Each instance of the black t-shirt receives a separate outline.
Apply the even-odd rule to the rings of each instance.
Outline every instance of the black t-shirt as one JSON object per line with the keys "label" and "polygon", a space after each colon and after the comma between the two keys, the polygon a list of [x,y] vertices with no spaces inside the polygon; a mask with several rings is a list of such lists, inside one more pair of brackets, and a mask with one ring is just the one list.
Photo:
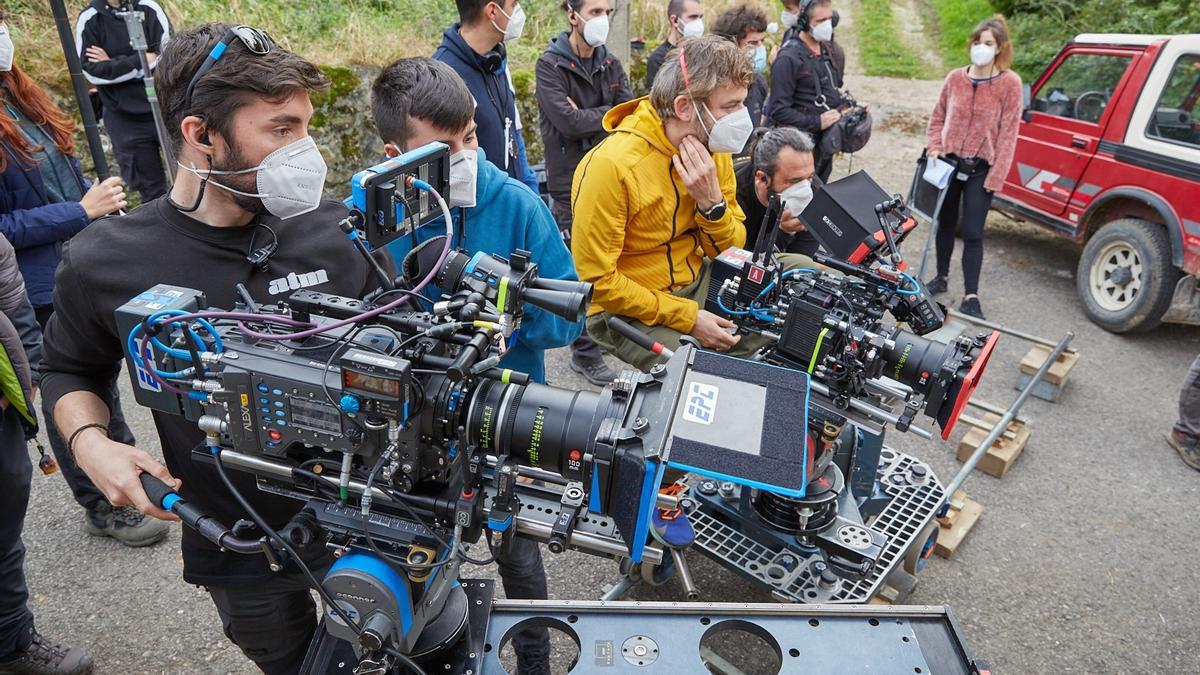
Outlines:
{"label": "black t-shirt", "polygon": [[[758,199],[754,185],[754,171],[752,162],[747,161],[735,170],[736,186],[736,198],[745,215],[746,239],[745,249],[754,250],[758,240],[767,208]],[[820,244],[812,234],[805,230],[791,235],[781,232],[776,237],[775,246],[782,251],[792,253],[800,253],[811,257],[820,248]],[[815,175],[812,180],[814,191],[822,183]]]}
{"label": "black t-shirt", "polygon": [[[378,287],[378,280],[338,226],[347,210],[338,202],[326,201],[313,212],[283,221],[270,216],[258,220],[274,229],[279,244],[265,273],[245,261],[252,235],[258,229],[257,247],[270,235],[255,226],[214,228],[189,218],[161,198],[144,204],[127,215],[99,220],[74,237],[65,250],[56,276],[55,311],[45,331],[42,389],[49,409],[66,393],[88,389],[107,401],[107,384],[122,365],[125,335],[118,335],[114,313],[119,306],[160,282],[203,291],[211,308],[232,309],[236,297],[235,284],[243,282],[254,300],[264,304],[283,300],[299,285],[323,292],[358,297]],[[192,450],[204,440],[196,424],[176,415],[153,413],[166,464],[173,476],[182,480],[181,496],[229,526],[248,515],[239,507],[211,465],[192,460]],[[264,557],[225,553],[185,526],[182,541],[185,580],[189,583],[223,585],[252,582],[270,574]],[[272,527],[281,527],[304,506],[301,502],[259,491],[250,475],[235,469],[228,472],[240,491]],[[390,255],[377,258],[394,275]]]}
{"label": "black t-shirt", "polygon": [[647,59],[646,64],[646,88],[648,92],[651,89],[656,75],[658,71],[662,66],[669,51],[675,46],[665,39],[659,46],[654,49]]}

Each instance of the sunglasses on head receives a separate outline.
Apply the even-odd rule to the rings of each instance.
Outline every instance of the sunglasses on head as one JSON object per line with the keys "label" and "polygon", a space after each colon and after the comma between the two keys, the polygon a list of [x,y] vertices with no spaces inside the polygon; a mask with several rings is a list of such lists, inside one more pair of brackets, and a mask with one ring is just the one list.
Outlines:
{"label": "sunglasses on head", "polygon": [[266,55],[272,50],[274,43],[266,32],[259,29],[244,25],[238,25],[227,31],[225,35],[213,48],[208,56],[192,78],[186,90],[184,111],[191,111],[193,92],[199,80],[215,65],[235,39],[239,40],[252,53],[258,55]]}

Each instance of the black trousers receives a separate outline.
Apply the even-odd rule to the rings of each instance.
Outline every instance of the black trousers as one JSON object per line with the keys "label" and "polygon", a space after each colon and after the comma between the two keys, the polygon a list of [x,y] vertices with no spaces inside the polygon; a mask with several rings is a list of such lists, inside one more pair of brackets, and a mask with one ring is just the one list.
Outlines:
{"label": "black trousers", "polygon": [[980,159],[980,164],[966,180],[959,180],[957,172],[951,179],[938,218],[938,228],[936,238],[937,274],[941,277],[947,277],[955,244],[956,233],[961,233],[963,242],[962,266],[965,294],[977,294],[983,256],[984,227],[992,198],[992,193],[984,188],[989,166]]}
{"label": "black trousers", "polygon": [[[207,590],[216,606],[225,635],[232,641],[267,675],[289,675],[298,672],[317,626],[316,609],[305,578],[299,570],[275,574],[261,584],[229,586],[208,586]],[[524,539],[513,539],[510,549],[497,563],[507,597],[518,599],[547,599],[547,584],[539,545]],[[520,675],[550,675],[549,664],[550,645],[548,631],[544,629],[530,629],[513,636],[513,646],[517,656]],[[327,568],[313,570],[318,579],[322,578]]]}
{"label": "black trousers", "polygon": [[[585,329],[576,340],[570,346],[573,359],[583,362],[592,362],[602,359],[603,352],[600,346],[588,336]],[[552,200],[551,213],[569,246],[570,240],[570,235],[573,223],[573,215],[568,200]]]}
{"label": "black trousers", "polygon": [[[67,440],[59,432],[53,420],[52,410],[45,406],[45,398],[41,398],[42,404],[40,422],[46,430],[52,450],[61,472],[77,502],[88,511],[107,501],[105,497],[86,474],[76,464],[67,447]],[[130,445],[135,445],[135,439],[122,413],[116,376],[110,384],[113,406],[110,412],[109,435],[113,440]],[[35,315],[43,331],[53,311],[52,305],[35,308]]]}
{"label": "black trousers", "polygon": [[167,189],[166,177],[160,154],[160,146],[152,116],[149,112],[144,116],[132,116],[106,108],[103,113],[104,124],[112,142],[114,155],[120,167],[122,177],[129,189],[138,191],[143,203],[164,195]]}
{"label": "black trousers", "polygon": [[32,640],[33,616],[27,604],[28,594],[23,567],[25,551],[21,536],[30,494],[32,466],[26,447],[24,430],[18,413],[10,405],[0,416],[0,515],[0,579],[0,660],[11,653],[26,649]]}

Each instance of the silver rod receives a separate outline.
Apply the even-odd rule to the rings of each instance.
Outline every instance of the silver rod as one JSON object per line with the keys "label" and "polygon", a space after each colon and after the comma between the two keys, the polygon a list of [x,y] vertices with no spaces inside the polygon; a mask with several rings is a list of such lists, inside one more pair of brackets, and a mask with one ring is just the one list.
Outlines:
{"label": "silver rod", "polygon": [[958,473],[945,489],[947,503],[980,461],[994,441],[1005,431],[1035,387],[1042,379],[1057,359],[1065,351],[1075,334],[1069,330],[1054,347],[1039,369],[1022,390],[1003,416],[988,435],[979,445],[966,461]]}
{"label": "silver rod", "polygon": [[[1007,410],[997,405],[973,398],[969,400],[966,405],[999,415],[1006,414]],[[1022,422],[1028,422],[1019,416],[1015,419]]]}
{"label": "silver rod", "polygon": [[[960,414],[959,421],[978,428],[991,430],[993,425],[983,420],[964,414]],[[1009,440],[1015,440],[1016,434],[1006,429],[1001,436]]]}
{"label": "silver rod", "polygon": [[[519,464],[519,475],[554,484],[565,486],[568,480],[561,475],[538,468]],[[658,493],[656,501],[656,507],[669,510],[678,507],[678,501],[676,497]],[[494,468],[499,459],[495,456],[490,454],[485,456],[489,468]]]}
{"label": "silver rod", "polygon": [[[992,329],[1001,333],[1048,347],[1056,347],[1056,342],[1015,329],[1007,327],[1001,324],[978,318],[947,308],[946,313],[948,318],[956,318],[972,324]],[[1063,351],[1073,354],[1077,352],[1073,347]]]}
{"label": "silver rod", "polygon": [[700,593],[694,582],[689,570],[687,562],[684,558],[681,549],[669,548],[670,553],[675,563],[676,569],[678,573],[685,590],[687,601],[697,601],[700,597]]}
{"label": "silver rod", "polygon": [[611,602],[620,600],[632,587],[633,583],[627,576],[624,576],[615,583],[613,587],[603,594],[600,599],[601,602]]}
{"label": "silver rod", "polygon": [[[569,544],[593,553],[622,558],[628,557],[629,553],[624,543],[617,540],[604,537],[576,529],[570,534]],[[517,519],[517,531],[541,540],[548,540],[551,535],[551,525],[519,515]],[[663,553],[662,549],[647,545],[644,550],[641,562],[657,565],[663,562]]]}
{"label": "silver rod", "polygon": [[[876,417],[896,426],[899,421],[898,416],[850,396],[849,401],[850,407],[869,415]],[[910,425],[909,432],[926,439],[932,440],[934,435],[930,431],[915,425]],[[830,390],[823,384],[810,379],[810,386],[812,390],[828,398]]]}
{"label": "silver rod", "polygon": [[[224,464],[237,466],[288,480],[292,479],[291,466],[227,449],[221,451],[221,459]],[[570,538],[570,543],[579,548],[602,555],[622,557],[628,557],[628,552],[624,544],[617,540],[603,537],[575,529]],[[517,531],[548,541],[551,531],[551,526],[522,515],[517,515]],[[654,564],[661,564],[663,557],[662,549],[646,545],[642,560]],[[397,503],[391,495],[373,486],[372,491],[373,498],[391,503]],[[365,483],[351,478],[349,486],[352,491],[361,495],[365,489]],[[338,487],[337,479],[322,475],[319,478],[332,487]]]}

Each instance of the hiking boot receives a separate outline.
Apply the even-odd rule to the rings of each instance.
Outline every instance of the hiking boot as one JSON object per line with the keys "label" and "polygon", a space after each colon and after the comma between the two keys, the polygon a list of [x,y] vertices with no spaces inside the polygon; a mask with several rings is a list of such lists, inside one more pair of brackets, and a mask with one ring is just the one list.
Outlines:
{"label": "hiking boot", "polygon": [[88,534],[95,536],[108,536],[116,539],[127,546],[138,547],[153,545],[166,537],[169,530],[167,523],[147,516],[131,506],[114,507],[106,503],[102,503],[96,508],[85,513],[85,529]]}
{"label": "hiking boot", "polygon": [[1177,451],[1184,463],[1193,469],[1200,471],[1200,440],[1192,438],[1176,430],[1166,433],[1166,439],[1168,444]]}
{"label": "hiking boot", "polygon": [[93,672],[92,658],[89,652],[82,648],[76,648],[60,643],[47,640],[35,630],[30,645],[24,650],[0,659],[0,675],[81,675]]}
{"label": "hiking boot", "polygon": [[608,367],[603,358],[591,359],[578,359],[573,353],[570,360],[570,369],[581,375],[591,384],[602,387],[606,386],[616,379],[615,373]]}
{"label": "hiking boot", "polygon": [[948,282],[945,277],[935,276],[935,277],[925,282],[925,289],[932,295],[939,295],[948,292]]}
{"label": "hiking boot", "polygon": [[982,312],[980,303],[978,297],[972,296],[963,299],[959,307],[959,312],[980,319],[986,320]]}

